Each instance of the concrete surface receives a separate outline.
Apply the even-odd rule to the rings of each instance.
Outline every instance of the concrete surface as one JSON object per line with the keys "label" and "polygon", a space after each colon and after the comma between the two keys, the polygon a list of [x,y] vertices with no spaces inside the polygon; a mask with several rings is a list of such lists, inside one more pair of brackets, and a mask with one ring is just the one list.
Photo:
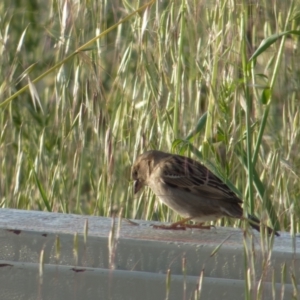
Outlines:
{"label": "concrete surface", "polygon": [[[149,225],[154,222],[136,221],[138,225],[133,225],[125,220],[96,217],[31,211],[0,209],[0,299],[158,299],[191,299],[198,286],[200,274],[203,270],[203,280],[200,299],[243,299],[245,295],[245,272],[252,273],[250,282],[253,299],[260,287],[263,299],[282,299],[291,299],[293,294],[299,297],[300,288],[299,237],[291,238],[287,232],[274,239],[273,252],[267,250],[271,248],[272,240],[252,231],[247,234],[240,229],[228,228],[173,230],[162,230],[154,229]],[[170,274],[170,284],[168,289],[166,283],[168,270]]]}

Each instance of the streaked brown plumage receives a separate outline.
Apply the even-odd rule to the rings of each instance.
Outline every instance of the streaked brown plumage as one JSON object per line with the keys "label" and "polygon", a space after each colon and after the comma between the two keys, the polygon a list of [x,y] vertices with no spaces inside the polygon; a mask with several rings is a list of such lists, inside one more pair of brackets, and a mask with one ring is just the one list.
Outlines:
{"label": "streaked brown plumage", "polygon": [[[182,156],[167,153],[155,150],[151,150],[140,155],[136,160],[132,169],[132,177],[134,181],[134,193],[137,193],[144,185],[149,186],[162,202],[186,219],[191,219],[200,223],[217,220],[222,217],[243,218],[243,210],[241,206],[242,202],[230,188],[203,165],[193,159]],[[255,229],[259,230],[258,219],[253,216],[247,216],[253,222],[249,222]],[[269,227],[269,232],[273,231]]]}

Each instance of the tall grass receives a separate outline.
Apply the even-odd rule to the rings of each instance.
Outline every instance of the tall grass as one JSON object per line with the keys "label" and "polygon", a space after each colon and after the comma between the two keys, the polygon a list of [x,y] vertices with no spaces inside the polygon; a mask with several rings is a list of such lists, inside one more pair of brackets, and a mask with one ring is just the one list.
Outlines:
{"label": "tall grass", "polygon": [[[300,191],[298,146],[300,141],[299,109],[300,105],[299,62],[299,5],[291,1],[275,1],[271,7],[267,1],[221,1],[215,2],[193,1],[157,1],[147,9],[131,16],[116,28],[90,43],[84,48],[79,48],[139,8],[140,2],[132,4],[125,1],[32,1],[25,3],[3,0],[0,5],[1,70],[0,77],[0,159],[1,163],[0,192],[1,207],[43,210],[109,216],[122,208],[124,217],[169,221],[177,219],[173,213],[156,202],[152,193],[148,189],[137,197],[133,196],[129,170],[137,155],[147,149],[159,149],[193,156],[201,160],[228,183],[245,201],[245,210],[257,215],[270,225],[295,233],[300,231],[299,220],[300,211],[299,204]],[[8,98],[28,84],[27,88],[14,99]],[[268,40],[274,34],[291,31],[287,34]],[[220,220],[220,224],[233,225],[232,220]],[[259,48],[260,42],[265,39],[266,43]],[[46,72],[47,76],[37,77]]]}

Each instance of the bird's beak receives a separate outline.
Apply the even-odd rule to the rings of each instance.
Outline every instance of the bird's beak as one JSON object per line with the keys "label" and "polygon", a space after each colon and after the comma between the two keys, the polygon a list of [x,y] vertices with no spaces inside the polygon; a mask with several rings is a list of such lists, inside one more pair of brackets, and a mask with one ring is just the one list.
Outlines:
{"label": "bird's beak", "polygon": [[134,181],[134,187],[133,185],[134,189],[134,194],[135,194],[141,189],[143,185],[142,182],[137,179],[137,180]]}

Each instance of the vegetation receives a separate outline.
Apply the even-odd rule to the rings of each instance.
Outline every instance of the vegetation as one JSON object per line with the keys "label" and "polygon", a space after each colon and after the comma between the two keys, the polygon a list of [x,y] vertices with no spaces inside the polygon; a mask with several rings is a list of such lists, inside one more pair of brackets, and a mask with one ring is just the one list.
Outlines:
{"label": "vegetation", "polygon": [[[293,234],[300,231],[300,185],[299,174],[300,114],[299,1],[272,1],[272,6],[267,0],[257,1],[154,1],[135,12],[144,3],[125,1],[13,1],[3,0],[0,4],[0,67],[0,207],[41,210],[102,216],[109,216],[119,213],[126,218],[166,221],[175,221],[178,217],[166,207],[160,205],[149,189],[138,196],[133,196],[130,175],[131,165],[139,153],[149,149],[157,149],[192,156],[202,162],[225,181],[244,201],[245,210],[258,216],[265,224]],[[245,238],[245,299],[262,298],[263,281],[270,270],[272,277],[272,296],[276,299],[274,272],[270,267],[273,239],[261,234],[263,256],[261,274],[255,273],[255,244],[251,236]],[[281,271],[283,295],[286,277],[290,277],[297,298],[295,270],[290,269],[288,276],[285,263]],[[217,225],[240,226],[239,221],[219,220]],[[203,268],[195,298],[199,298],[204,274]],[[167,278],[167,298],[170,275],[168,271]]]}
{"label": "vegetation", "polygon": [[[299,24],[299,5],[297,1],[275,1],[270,8],[267,1],[221,1],[205,3],[201,1],[153,1],[153,5],[131,16],[110,32],[106,30],[136,10],[140,5],[123,1],[6,1],[0,3],[1,70],[0,145],[1,174],[0,181],[1,208],[32,209],[104,216],[109,216],[121,209],[123,217],[167,221],[173,221],[178,217],[157,202],[149,190],[136,197],[132,194],[130,168],[137,155],[148,149],[158,149],[196,157],[226,181],[245,200],[245,209],[263,219],[266,224],[294,233],[300,231],[300,193],[299,166],[300,122],[299,109],[300,105]],[[232,220],[222,220],[218,223],[235,225]],[[21,90],[14,99],[9,97]],[[91,40],[102,33],[100,38]]]}

